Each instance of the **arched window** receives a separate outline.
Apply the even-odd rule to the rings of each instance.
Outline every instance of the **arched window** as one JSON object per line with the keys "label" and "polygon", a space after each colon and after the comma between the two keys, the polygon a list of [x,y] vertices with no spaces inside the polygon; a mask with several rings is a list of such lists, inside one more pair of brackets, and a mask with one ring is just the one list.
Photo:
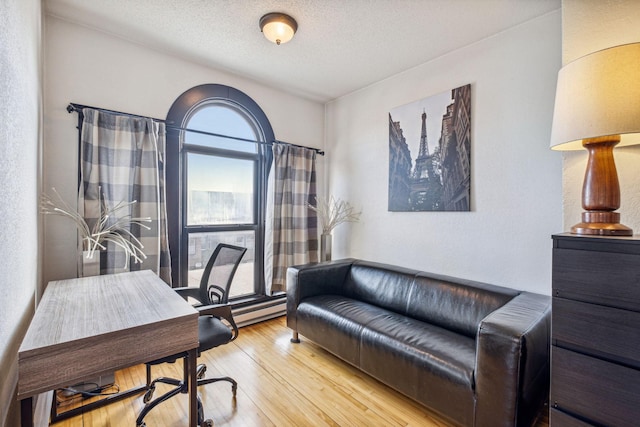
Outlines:
{"label": "arched window", "polygon": [[235,277],[230,296],[234,298],[264,295],[263,261],[264,209],[270,151],[262,142],[274,141],[273,129],[262,109],[247,95],[231,87],[214,84],[208,84],[191,88],[176,99],[167,116],[167,194],[169,241],[172,257],[173,286],[197,286],[208,259],[218,243],[228,243],[248,248]]}

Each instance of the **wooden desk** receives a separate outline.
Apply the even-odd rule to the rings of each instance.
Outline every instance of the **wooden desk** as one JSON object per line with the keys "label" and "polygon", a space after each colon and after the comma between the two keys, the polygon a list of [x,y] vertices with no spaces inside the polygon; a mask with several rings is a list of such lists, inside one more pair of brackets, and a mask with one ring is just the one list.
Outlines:
{"label": "wooden desk", "polygon": [[128,273],[55,281],[49,283],[19,350],[18,359],[18,397],[22,403],[22,426],[32,426],[33,395],[81,382],[93,377],[188,350],[189,386],[189,426],[197,426],[196,359],[198,343],[198,312],[152,272],[147,270]]}

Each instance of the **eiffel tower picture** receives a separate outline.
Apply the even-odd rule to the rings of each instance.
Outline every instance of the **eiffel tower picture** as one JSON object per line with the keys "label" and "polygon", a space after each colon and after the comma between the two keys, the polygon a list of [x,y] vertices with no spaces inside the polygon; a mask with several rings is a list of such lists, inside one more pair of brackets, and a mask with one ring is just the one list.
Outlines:
{"label": "eiffel tower picture", "polygon": [[470,187],[471,85],[465,85],[446,92],[395,108],[389,114],[389,188],[388,211],[470,211]]}

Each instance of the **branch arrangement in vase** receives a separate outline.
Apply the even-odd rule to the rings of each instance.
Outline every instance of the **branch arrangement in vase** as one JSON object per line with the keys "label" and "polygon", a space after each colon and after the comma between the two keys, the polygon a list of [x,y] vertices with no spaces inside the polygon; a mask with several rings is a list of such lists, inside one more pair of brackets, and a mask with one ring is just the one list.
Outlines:
{"label": "branch arrangement in vase", "polygon": [[134,217],[130,214],[119,215],[121,211],[128,212],[131,205],[137,203],[137,201],[117,203],[114,207],[109,207],[104,199],[100,195],[102,191],[98,190],[99,218],[91,228],[86,221],[76,210],[71,208],[60,196],[54,188],[52,188],[55,198],[43,193],[41,200],[41,210],[43,214],[63,216],[70,219],[75,223],[83,243],[83,250],[89,251],[89,258],[93,258],[94,251],[106,249],[105,242],[111,242],[125,250],[125,268],[128,268],[129,258],[133,258],[135,263],[141,263],[146,257],[143,251],[144,246],[128,229],[131,225],[136,224],[148,230],[151,228],[142,222],[151,222],[151,217]]}
{"label": "branch arrangement in vase", "polygon": [[347,202],[330,196],[328,200],[321,197],[316,197],[316,205],[309,204],[309,208],[316,212],[321,224],[322,234],[330,234],[335,227],[346,222],[358,222],[362,211],[356,212],[355,209]]}

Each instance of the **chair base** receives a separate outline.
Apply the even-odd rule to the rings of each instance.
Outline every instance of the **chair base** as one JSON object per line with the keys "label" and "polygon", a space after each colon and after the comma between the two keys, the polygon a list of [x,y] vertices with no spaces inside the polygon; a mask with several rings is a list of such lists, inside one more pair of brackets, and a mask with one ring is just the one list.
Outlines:
{"label": "chair base", "polygon": [[[136,427],[146,427],[144,420],[145,416],[154,408],[161,403],[180,393],[184,394],[188,393],[188,387],[187,374],[185,371],[185,380],[180,380],[167,377],[160,377],[150,382],[150,365],[147,365],[147,390],[143,398],[145,405],[139,414],[136,420]],[[197,387],[220,381],[226,381],[230,383],[232,387],[233,400],[235,401],[237,392],[237,382],[231,377],[202,378],[206,371],[206,365],[202,364],[197,366]],[[204,411],[202,401],[199,393],[197,396],[197,409],[198,415],[197,420],[199,427],[213,427],[213,421],[209,419],[204,420]],[[156,387],[157,383],[167,384],[175,387],[157,398],[152,400]]]}
{"label": "chair base", "polygon": [[[151,403],[154,405],[146,405],[142,412],[140,413],[136,422],[136,427],[146,427],[146,423],[143,419],[151,409],[153,409],[156,405],[173,396],[174,394],[165,398],[166,394]],[[204,419],[204,413],[202,401],[200,396],[198,394],[197,399],[197,406],[198,418],[197,422],[200,427],[212,427],[215,425],[211,419]]]}

